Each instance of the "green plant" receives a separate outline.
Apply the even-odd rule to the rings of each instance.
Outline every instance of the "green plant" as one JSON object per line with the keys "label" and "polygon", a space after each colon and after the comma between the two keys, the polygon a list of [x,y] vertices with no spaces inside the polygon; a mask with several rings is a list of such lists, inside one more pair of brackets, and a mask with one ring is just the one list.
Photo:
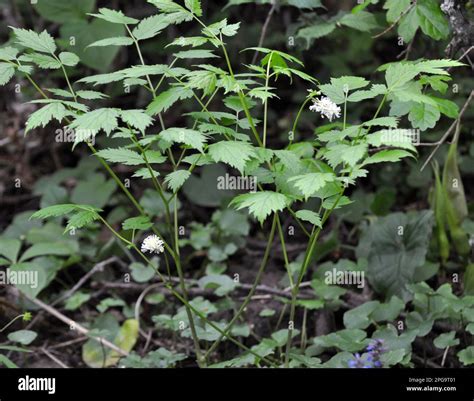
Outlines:
{"label": "green plant", "polygon": [[[351,203],[346,190],[369,173],[370,166],[416,156],[416,150],[412,142],[412,130],[399,128],[401,118],[407,116],[412,128],[425,129],[434,125],[443,113],[452,119],[457,113],[456,104],[433,95],[433,82],[449,76],[447,68],[463,65],[453,60],[422,60],[387,64],[378,69],[384,74],[384,83],[373,83],[362,77],[342,76],[324,84],[303,70],[303,63],[293,55],[261,47],[245,49],[262,55],[259,64],[246,65],[244,72],[237,72],[228,54],[225,39],[237,34],[240,23],[231,24],[225,19],[207,26],[202,20],[202,9],[199,0],[186,0],[184,6],[169,0],[150,0],[160,13],[140,21],[126,16],[120,11],[103,8],[94,17],[123,28],[128,35],[94,41],[89,47],[134,46],[141,64],[113,72],[84,77],[73,84],[67,70],[79,63],[80,57],[68,51],[58,52],[55,40],[46,31],[39,33],[12,27],[18,47],[0,48],[0,82],[5,85],[16,73],[25,76],[43,98],[32,102],[43,106],[28,118],[26,133],[56,120],[74,130],[74,147],[85,145],[96,157],[136,210],[123,219],[121,229],[109,221],[106,209],[108,195],[98,204],[72,202],[50,205],[33,214],[32,218],[47,219],[68,217],[66,231],[79,230],[98,222],[156,273],[167,289],[183,305],[170,321],[161,315],[159,322],[167,321],[170,329],[176,321],[184,322],[183,336],[192,338],[197,365],[207,367],[214,352],[223,340],[230,341],[246,352],[236,360],[224,361],[221,365],[297,366],[318,364],[317,358],[304,358],[292,348],[293,338],[301,332],[294,327],[297,307],[318,308],[318,303],[302,303],[298,298],[302,281],[306,277],[323,229],[334,211]],[[256,191],[235,196],[228,204],[238,210],[246,209],[263,227],[268,219],[271,223],[263,256],[254,282],[230,322],[214,322],[209,316],[215,309],[200,298],[190,300],[183,270],[178,209],[180,190],[199,168],[222,163],[236,170],[244,177],[254,177],[258,183]],[[288,325],[250,349],[236,338],[244,336],[237,323],[254,295],[268,261],[276,237],[280,242],[291,289]],[[275,82],[284,78],[302,80],[311,88],[295,115],[287,147],[273,150],[269,129],[268,105],[277,95]],[[192,21],[201,28],[200,36],[178,38],[168,45],[192,49],[175,51],[170,65],[146,65],[141,48],[141,42],[155,37],[168,26]],[[150,102],[145,110],[101,107],[91,110],[88,101],[101,102],[108,96],[85,85],[99,86],[110,83],[122,84],[125,90],[141,88],[148,92]],[[289,259],[281,218],[285,214],[290,215],[307,237],[307,246],[302,259],[295,263]],[[110,166],[115,163],[136,169],[133,175],[149,184],[157,201],[145,204],[136,198]],[[182,100],[193,99],[199,110],[188,115],[192,121],[188,127],[166,127],[164,114]],[[313,110],[332,123],[311,141],[302,140],[299,123],[305,109]],[[67,87],[47,90],[40,87],[34,77],[36,67],[61,71]],[[372,117],[352,125],[347,111],[363,102],[381,99]],[[97,150],[94,144],[97,135],[103,132],[109,137],[125,141],[125,145]],[[165,355],[152,360],[140,361],[130,358],[127,363],[153,365],[163,363],[171,365],[178,361]],[[162,254],[163,263],[158,266],[147,256],[147,252]],[[223,67],[201,62],[223,57]],[[117,363],[118,357],[114,354],[106,359],[106,365]],[[171,165],[172,171],[164,176],[163,165]],[[178,284],[170,278],[172,270],[177,272]],[[281,358],[270,356],[279,348]],[[134,341],[127,341],[126,349],[132,349]],[[92,356],[90,366],[99,366]],[[390,115],[384,115],[388,104],[391,109]],[[138,242],[147,233],[142,247]],[[220,290],[223,286],[221,277],[217,283]],[[224,250],[225,258],[233,254]],[[316,200],[312,207],[307,200]]]}

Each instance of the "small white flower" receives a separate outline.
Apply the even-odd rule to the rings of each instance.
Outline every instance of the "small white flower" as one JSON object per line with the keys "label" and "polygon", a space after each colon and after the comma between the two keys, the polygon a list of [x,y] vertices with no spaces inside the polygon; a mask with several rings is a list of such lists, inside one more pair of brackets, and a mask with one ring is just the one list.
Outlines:
{"label": "small white flower", "polygon": [[142,243],[141,250],[144,254],[146,252],[155,253],[163,253],[164,251],[164,242],[156,235],[149,235],[144,239]]}
{"label": "small white flower", "polygon": [[331,122],[334,117],[339,118],[340,116],[341,108],[334,103],[330,98],[326,97],[320,97],[322,98],[313,100],[313,104],[309,108],[311,111],[320,112],[322,117],[326,116]]}

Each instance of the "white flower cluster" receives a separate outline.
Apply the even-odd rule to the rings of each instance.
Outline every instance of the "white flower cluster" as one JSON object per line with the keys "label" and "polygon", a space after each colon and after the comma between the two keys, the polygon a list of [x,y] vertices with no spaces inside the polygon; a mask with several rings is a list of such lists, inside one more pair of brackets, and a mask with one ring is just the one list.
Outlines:
{"label": "white flower cluster", "polygon": [[311,105],[309,109],[313,111],[321,113],[322,117],[327,117],[331,122],[334,117],[339,118],[340,116],[341,108],[334,103],[330,98],[326,97],[320,97],[322,98],[313,100],[313,105]]}
{"label": "white flower cluster", "polygon": [[156,235],[149,235],[143,240],[141,248],[141,252],[146,253],[144,252],[157,253],[163,253],[164,251],[164,242]]}

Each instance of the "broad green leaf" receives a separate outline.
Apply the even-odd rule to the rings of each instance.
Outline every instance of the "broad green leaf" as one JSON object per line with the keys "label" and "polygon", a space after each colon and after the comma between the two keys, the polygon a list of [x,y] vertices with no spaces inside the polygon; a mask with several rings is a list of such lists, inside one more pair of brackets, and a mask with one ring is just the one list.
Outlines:
{"label": "broad green leaf", "polygon": [[62,52],[59,54],[59,58],[64,65],[74,67],[72,66],[76,66],[79,62],[80,61],[79,57],[75,54],[71,52]]}
{"label": "broad green leaf", "polygon": [[354,14],[350,13],[345,14],[339,21],[341,24],[360,31],[365,32],[369,32],[375,29],[379,26],[375,17],[374,14],[364,11],[360,11]]}
{"label": "broad green leaf", "polygon": [[424,264],[433,225],[433,211],[423,211],[414,213],[394,213],[379,219],[366,229],[362,234],[356,254],[358,258],[362,257],[368,259],[368,268],[366,273],[373,289],[378,293],[383,295],[388,299],[394,294],[406,301],[410,299],[411,295],[405,285],[413,283],[416,269]]}
{"label": "broad green leaf", "polygon": [[330,22],[320,20],[312,24],[301,29],[297,33],[297,37],[302,39],[306,41],[306,49],[310,49],[309,48],[314,40],[328,35],[335,30],[337,24]]}
{"label": "broad green leaf", "polygon": [[362,164],[363,166],[371,164],[383,163],[384,162],[397,162],[403,158],[408,157],[413,157],[413,154],[404,150],[394,149],[392,150],[383,150],[372,155],[365,159]]}
{"label": "broad green leaf", "polygon": [[429,128],[434,128],[441,115],[438,107],[430,104],[422,103],[415,103],[412,108],[410,112],[408,118],[414,128],[418,128],[423,131],[427,130]]}
{"label": "broad green leaf", "polygon": [[33,331],[29,330],[20,330],[18,331],[12,332],[8,334],[8,338],[10,341],[24,345],[28,345],[32,343],[36,338],[37,337],[37,333]]}
{"label": "broad green leaf", "polygon": [[96,91],[86,90],[79,90],[81,91],[76,91],[76,95],[80,98],[87,100],[96,100],[103,99],[107,97],[108,96],[104,94]]}
{"label": "broad green leaf", "polygon": [[61,67],[61,63],[57,60],[49,55],[38,53],[32,53],[23,55],[18,59],[22,62],[31,62],[35,64],[39,67],[43,69],[58,69]]}
{"label": "broad green leaf", "polygon": [[366,329],[371,323],[370,315],[379,307],[380,303],[379,301],[370,301],[362,304],[346,312],[345,313],[343,318],[344,322],[344,326],[348,329]]}
{"label": "broad green leaf", "polygon": [[411,4],[411,0],[386,0],[385,4],[384,4],[383,8],[387,10],[386,16],[387,22],[393,23],[398,19],[403,12],[409,8]]}
{"label": "broad green leaf", "polygon": [[47,20],[59,23],[68,23],[72,21],[84,18],[84,15],[93,11],[96,1],[94,0],[70,0],[66,1],[48,0],[41,0],[31,4],[41,16]]}
{"label": "broad green leaf", "polygon": [[92,43],[87,47],[97,47],[116,46],[129,46],[133,44],[133,40],[131,38],[127,37],[113,37],[104,39]]}
{"label": "broad green leaf", "polygon": [[156,115],[160,113],[165,112],[174,104],[179,100],[187,99],[193,96],[193,92],[188,88],[183,87],[179,86],[174,86],[176,87],[172,87],[166,91],[162,92],[148,105],[147,109],[147,113],[151,115]]}
{"label": "broad green leaf", "polygon": [[70,213],[78,208],[78,205],[72,204],[64,204],[60,205],[56,205],[47,207],[40,210],[31,215],[31,218],[43,219],[51,217],[58,217],[63,216]]}
{"label": "broad green leaf", "polygon": [[344,144],[337,144],[328,148],[323,157],[325,158],[332,167],[335,167],[343,162],[347,164],[352,167],[355,166],[360,159],[363,158],[367,151],[368,146],[365,144],[350,145]]}
{"label": "broad green leaf", "polygon": [[441,334],[436,338],[435,338],[433,342],[436,348],[444,349],[448,347],[454,347],[460,344],[460,340],[455,338],[456,332],[454,331],[449,331],[451,332]]}
{"label": "broad green leaf", "polygon": [[137,129],[143,133],[146,129],[148,127],[153,124],[153,119],[147,114],[146,114],[144,110],[140,110],[124,110],[120,111],[120,115],[122,120],[127,124],[132,127]]}
{"label": "broad green leaf", "polygon": [[211,50],[203,49],[190,49],[192,50],[187,50],[178,52],[174,54],[174,58],[175,57],[179,59],[192,59],[213,58],[217,58],[218,56],[214,54]]}
{"label": "broad green leaf", "polygon": [[420,71],[415,65],[403,63],[393,63],[388,66],[385,77],[387,85],[389,91],[393,91],[399,89],[418,75]]}
{"label": "broad green leaf", "polygon": [[178,170],[168,174],[165,178],[165,184],[166,182],[170,189],[171,188],[173,192],[177,192],[177,191],[185,182],[189,177],[192,174],[187,170]]}
{"label": "broad green leaf", "polygon": [[417,69],[420,73],[434,74],[439,75],[450,75],[445,69],[453,67],[459,67],[465,65],[459,61],[448,59],[434,59],[432,60],[424,60],[416,63],[415,65]]}
{"label": "broad green leaf", "polygon": [[116,24],[127,24],[131,25],[136,24],[140,21],[139,20],[125,16],[122,11],[119,11],[106,8],[99,8],[99,14],[88,14],[90,15],[108,22]]}
{"label": "broad green leaf", "polygon": [[203,147],[207,140],[207,136],[204,134],[198,131],[190,129],[173,127],[174,128],[169,128],[163,131],[159,134],[160,138],[168,142],[173,143],[182,143],[187,145],[203,153]]}
{"label": "broad green leaf", "polygon": [[146,230],[152,227],[153,225],[148,216],[139,216],[137,217],[129,218],[125,220],[122,224],[123,231],[124,230]]}
{"label": "broad green leaf", "polygon": [[457,355],[460,361],[466,366],[468,366],[474,364],[474,346],[470,346],[457,353]]}
{"label": "broad green leaf", "polygon": [[366,87],[370,83],[365,79],[360,77],[350,76],[343,76],[339,78],[331,78],[331,83],[329,84],[320,85],[319,87],[322,92],[334,102],[337,104],[345,103],[344,102],[350,91]]}
{"label": "broad green leaf", "polygon": [[74,229],[79,229],[99,219],[98,213],[94,210],[81,210],[76,213],[69,218],[65,231],[76,230]]}
{"label": "broad green leaf", "polygon": [[366,136],[367,143],[375,147],[388,146],[410,150],[416,152],[414,145],[414,143],[417,139],[414,135],[414,131],[412,130],[396,129],[398,130],[382,130]]}
{"label": "broad green leaf", "polygon": [[36,51],[44,53],[53,54],[56,50],[56,45],[54,40],[51,36],[46,30],[39,34],[31,30],[29,30],[11,27],[14,32],[15,36],[15,42],[23,46]]}
{"label": "broad green leaf", "polygon": [[431,100],[432,98],[436,103],[438,107],[440,112],[450,118],[454,119],[458,117],[459,111],[459,106],[451,100],[438,98],[431,96]]}
{"label": "broad green leaf", "polygon": [[88,47],[89,44],[95,41],[111,37],[119,37],[124,35],[126,29],[121,25],[115,24],[99,19],[95,19],[90,22],[83,19],[69,21],[67,24],[63,24],[60,29],[61,36],[68,50],[77,54],[83,64],[96,70],[104,72],[108,70],[112,62],[120,50],[120,48],[115,46],[105,47]]}
{"label": "broad green leaf", "polygon": [[148,0],[148,2],[152,4],[158,8],[161,12],[165,14],[170,24],[177,24],[181,23],[185,21],[189,21],[193,19],[193,14],[191,13],[179,4],[171,0]]}
{"label": "broad green leaf", "polygon": [[74,248],[67,243],[61,242],[45,242],[39,243],[33,245],[22,254],[19,263],[39,256],[50,255],[69,256],[75,253]]}
{"label": "broad green leaf", "polygon": [[123,164],[132,166],[137,165],[145,164],[145,161],[142,156],[138,153],[132,150],[124,148],[117,148],[115,149],[109,148],[98,151],[95,155],[104,159],[110,162]]}
{"label": "broad green leaf", "polygon": [[19,52],[19,50],[15,48],[10,46],[8,46],[0,48],[0,60],[9,61],[11,61],[15,60]]}
{"label": "broad green leaf", "polygon": [[201,0],[185,0],[184,3],[187,9],[197,16],[199,17],[202,16]]}
{"label": "broad green leaf", "polygon": [[65,310],[72,311],[76,310],[77,309],[90,300],[91,296],[90,294],[84,292],[78,291],[65,301]]}
{"label": "broad green leaf", "polygon": [[311,224],[321,228],[322,226],[321,219],[319,215],[313,211],[307,210],[300,210],[296,212],[296,217],[304,221],[310,222]]}
{"label": "broad green leaf", "polygon": [[414,7],[404,16],[401,19],[398,26],[398,32],[399,36],[403,39],[405,43],[409,43],[413,40],[418,29],[419,28],[420,20],[416,7]]}
{"label": "broad green leaf", "polygon": [[[71,128],[79,130],[91,136],[97,134],[100,130],[104,130],[108,134],[118,127],[118,118],[120,114],[120,110],[112,108],[102,108],[86,113],[76,118],[70,125]],[[78,136],[76,139],[76,143],[83,141],[85,136]]]}
{"label": "broad green leaf", "polygon": [[4,256],[11,261],[11,262],[16,263],[17,259],[21,246],[21,241],[16,239],[14,239],[0,238],[0,255]]}
{"label": "broad green leaf", "polygon": [[252,145],[244,142],[230,141],[221,141],[208,146],[208,150],[210,157],[216,162],[223,162],[237,169],[242,173],[246,164],[246,162],[255,156],[255,151]]}
{"label": "broad green leaf", "polygon": [[425,34],[436,40],[444,39],[448,37],[450,30],[448,20],[441,10],[439,2],[435,0],[418,0],[416,4],[416,9],[419,19],[420,27]]}
{"label": "broad green leaf", "polygon": [[164,29],[169,25],[168,19],[163,15],[154,15],[140,21],[140,22],[134,29],[132,33],[134,37],[138,40],[143,40],[152,38],[156,36]]}
{"label": "broad green leaf", "polygon": [[91,338],[83,347],[82,352],[82,357],[84,361],[89,367],[96,368],[109,367],[117,364],[122,356],[115,351],[108,349],[104,349],[100,342],[93,337],[100,334],[126,352],[130,352],[133,348],[138,338],[139,323],[134,319],[126,320],[121,327],[113,316],[109,312],[98,318],[94,323],[92,327],[93,329],[90,334]]}
{"label": "broad green leaf", "polygon": [[326,185],[326,183],[334,181],[335,177],[334,173],[308,173],[303,175],[299,175],[291,178],[289,181],[294,182],[296,187],[301,191],[306,199],[310,197]]}
{"label": "broad green leaf", "polygon": [[34,129],[40,126],[45,127],[52,119],[56,119],[58,122],[62,122],[63,118],[71,114],[62,103],[56,102],[46,105],[35,112],[31,114],[27,121],[26,126],[25,134]]}
{"label": "broad green leaf", "polygon": [[15,70],[14,66],[8,63],[0,63],[0,86],[3,86],[7,84],[11,79],[14,76]]}
{"label": "broad green leaf", "polygon": [[375,97],[386,93],[387,89],[385,85],[380,84],[376,84],[372,86],[370,90],[362,90],[354,92],[349,95],[347,99],[350,102],[357,102],[368,99],[371,99]]}
{"label": "broad green leaf", "polygon": [[239,210],[244,208],[248,208],[251,215],[252,215],[262,224],[265,219],[271,214],[282,210],[286,207],[288,200],[286,196],[282,194],[270,191],[260,191],[262,192],[251,193],[240,195],[236,197],[231,201],[231,205],[233,205]]}

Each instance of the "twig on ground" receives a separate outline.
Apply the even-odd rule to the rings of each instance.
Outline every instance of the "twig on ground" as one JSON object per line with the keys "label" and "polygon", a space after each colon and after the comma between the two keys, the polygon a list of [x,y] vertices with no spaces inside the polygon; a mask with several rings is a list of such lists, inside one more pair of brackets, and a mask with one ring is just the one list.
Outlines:
{"label": "twig on ground", "polygon": [[45,348],[42,348],[41,351],[49,358],[61,367],[67,369],[70,367],[68,366],[51,353]]}
{"label": "twig on ground", "polygon": [[[79,333],[87,336],[97,341],[101,344],[115,351],[123,356],[127,356],[128,352],[125,351],[116,345],[112,343],[106,339],[102,337],[94,336],[89,336],[90,331],[75,321],[69,318],[51,306],[43,302],[36,298],[33,298],[23,293],[21,293],[24,297],[48,313],[52,315]],[[20,296],[20,293],[17,295]]]}
{"label": "twig on ground", "polygon": [[51,306],[54,306],[66,299],[72,296],[76,291],[80,289],[91,276],[98,272],[103,271],[104,267],[108,265],[113,263],[117,263],[121,264],[123,263],[117,256],[113,256],[97,264],[89,271],[68,291],[51,303]]}

